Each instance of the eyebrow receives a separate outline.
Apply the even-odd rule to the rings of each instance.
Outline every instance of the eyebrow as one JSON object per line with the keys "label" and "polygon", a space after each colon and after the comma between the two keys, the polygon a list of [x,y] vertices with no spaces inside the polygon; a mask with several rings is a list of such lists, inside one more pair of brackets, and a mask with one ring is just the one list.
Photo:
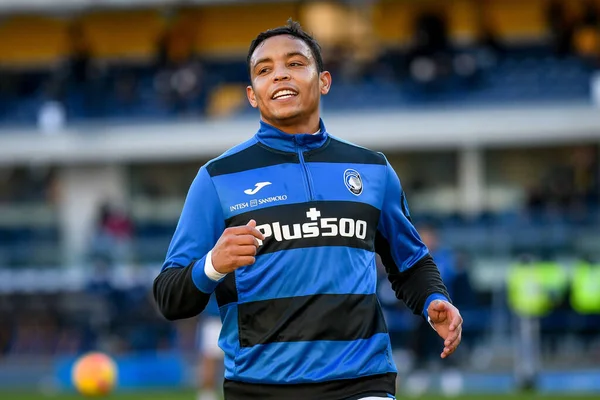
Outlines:
{"label": "eyebrow", "polygon": [[[286,58],[290,58],[295,56],[299,56],[307,60],[309,60],[307,56],[301,52],[297,51],[293,51],[291,52],[287,52],[285,56]],[[254,68],[260,64],[266,62],[273,61],[271,57],[265,57],[256,61],[253,67]]]}

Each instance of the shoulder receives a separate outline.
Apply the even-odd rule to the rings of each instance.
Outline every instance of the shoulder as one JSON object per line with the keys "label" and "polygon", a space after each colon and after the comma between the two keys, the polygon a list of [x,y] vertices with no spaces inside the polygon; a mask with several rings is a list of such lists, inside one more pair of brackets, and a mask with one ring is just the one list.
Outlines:
{"label": "shoulder", "polygon": [[237,164],[249,155],[247,153],[252,151],[252,150],[258,143],[257,139],[253,136],[253,137],[227,150],[220,155],[208,161],[203,167],[207,171],[210,176],[219,175],[229,170],[231,166]]}
{"label": "shoulder", "polygon": [[258,142],[255,136],[254,136],[249,139],[227,150],[220,155],[212,159],[206,163],[207,167],[213,164],[233,156],[238,155],[258,143]]}
{"label": "shoulder", "polygon": [[311,155],[311,161],[316,162],[322,161],[323,162],[344,163],[367,164],[386,165],[387,161],[383,153],[366,148],[337,137],[333,135],[329,135],[330,141],[324,150]]}

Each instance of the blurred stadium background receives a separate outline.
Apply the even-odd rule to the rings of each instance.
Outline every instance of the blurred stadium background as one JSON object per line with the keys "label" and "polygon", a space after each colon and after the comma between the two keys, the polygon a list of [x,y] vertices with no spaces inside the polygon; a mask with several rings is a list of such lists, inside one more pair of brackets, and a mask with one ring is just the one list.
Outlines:
{"label": "blurred stadium background", "polygon": [[49,395],[71,390],[68,371],[75,356],[91,349],[111,353],[119,362],[121,388],[132,393],[151,389],[190,390],[179,398],[194,398],[197,320],[168,323],[157,314],[148,288],[159,270],[191,180],[204,162],[256,132],[259,114],[247,105],[245,56],[250,41],[258,32],[296,18],[321,41],[327,67],[333,74],[333,90],[323,101],[323,117],[330,133],[386,153],[402,179],[413,218],[433,252],[465,322],[462,347],[449,361],[439,362],[442,347],[429,328],[393,299],[383,274],[380,295],[392,334],[399,371],[400,394],[508,394],[523,388],[564,397],[584,393],[600,396],[600,74],[600,1],[500,0],[395,0],[295,1],[123,0],[1,0],[0,5],[0,398],[17,399],[16,391],[28,390]]}

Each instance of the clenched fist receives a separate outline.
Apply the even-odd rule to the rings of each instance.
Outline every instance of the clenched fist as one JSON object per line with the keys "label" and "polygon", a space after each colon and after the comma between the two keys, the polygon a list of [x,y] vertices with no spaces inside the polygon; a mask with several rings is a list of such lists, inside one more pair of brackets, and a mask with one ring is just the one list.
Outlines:
{"label": "clenched fist", "polygon": [[232,227],[226,229],[221,236],[212,250],[212,263],[215,270],[220,273],[224,274],[232,272],[241,267],[253,264],[255,261],[255,257],[259,244],[258,240],[264,240],[263,234],[256,229],[256,221],[250,220],[248,224],[244,226]]}

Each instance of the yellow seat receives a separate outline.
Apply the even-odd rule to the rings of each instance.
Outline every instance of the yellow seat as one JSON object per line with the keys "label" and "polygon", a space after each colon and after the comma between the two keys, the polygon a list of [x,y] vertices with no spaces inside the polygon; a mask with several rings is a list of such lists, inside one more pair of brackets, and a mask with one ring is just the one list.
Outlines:
{"label": "yellow seat", "polygon": [[218,87],[210,93],[208,105],[207,114],[212,117],[225,117],[233,115],[244,107],[247,101],[245,86],[237,84],[227,84]]}
{"label": "yellow seat", "polygon": [[576,31],[574,40],[576,52],[580,55],[583,56],[597,57],[600,56],[600,37],[598,28],[586,26],[581,28]]}
{"label": "yellow seat", "polygon": [[154,10],[138,10],[136,11],[106,11],[87,14],[81,18],[81,23],[93,57],[105,59],[135,60],[139,59],[144,60],[155,58],[159,39],[163,31],[164,21],[158,12]]}
{"label": "yellow seat", "polygon": [[29,15],[25,16],[12,16],[0,23],[0,64],[14,66],[25,67],[48,66],[59,61],[68,54],[67,23],[62,20],[43,16]]}
{"label": "yellow seat", "polygon": [[198,8],[189,12],[188,17],[195,27],[195,47],[197,52],[204,55],[231,56],[244,56],[251,42],[259,32],[275,27],[285,25],[288,18],[298,19],[296,4],[286,2],[273,4],[236,4],[214,5]]}
{"label": "yellow seat", "polygon": [[546,14],[546,0],[497,0],[485,3],[484,14],[487,22],[491,24],[490,28],[502,38],[512,40],[535,39],[543,38],[547,31]]}

